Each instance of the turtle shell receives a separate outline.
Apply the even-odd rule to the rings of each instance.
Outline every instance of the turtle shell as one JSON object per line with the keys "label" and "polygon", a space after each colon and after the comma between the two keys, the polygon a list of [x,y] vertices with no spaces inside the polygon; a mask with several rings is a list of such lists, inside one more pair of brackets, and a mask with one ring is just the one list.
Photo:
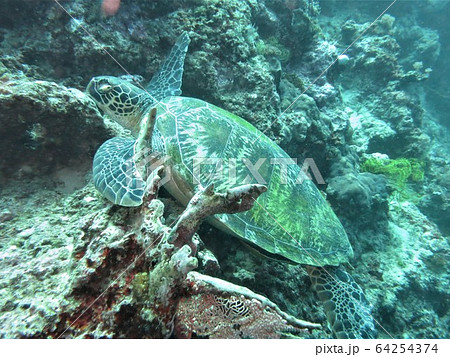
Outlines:
{"label": "turtle shell", "polygon": [[198,99],[183,97],[168,97],[159,103],[157,109],[158,113],[152,143],[153,149],[166,156],[166,167],[170,168],[170,180],[165,185],[171,194],[185,204],[192,196],[198,184],[205,186],[214,183],[216,191],[225,192],[227,188],[243,184],[256,183],[268,186],[267,192],[259,197],[251,210],[241,213],[230,215],[223,214],[215,216],[215,224],[247,242],[273,255],[298,263],[317,266],[328,265],[337,265],[348,260],[353,252],[347,236],[340,222],[317,188],[301,169],[282,149],[247,121],[220,108]]}

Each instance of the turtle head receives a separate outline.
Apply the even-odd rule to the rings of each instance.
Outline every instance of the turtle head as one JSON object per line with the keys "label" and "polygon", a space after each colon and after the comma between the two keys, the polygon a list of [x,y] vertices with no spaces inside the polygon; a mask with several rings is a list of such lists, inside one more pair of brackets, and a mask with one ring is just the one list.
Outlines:
{"label": "turtle head", "polygon": [[133,131],[139,127],[139,123],[144,114],[153,103],[152,99],[146,91],[123,79],[111,76],[101,76],[92,78],[88,85],[86,90],[89,96],[96,102],[97,106],[111,118],[120,124],[124,127]]}

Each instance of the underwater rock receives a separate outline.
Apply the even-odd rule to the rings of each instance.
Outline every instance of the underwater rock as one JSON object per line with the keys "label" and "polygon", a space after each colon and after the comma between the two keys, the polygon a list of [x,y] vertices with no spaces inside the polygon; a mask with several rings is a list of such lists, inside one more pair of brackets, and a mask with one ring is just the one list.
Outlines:
{"label": "underwater rock", "polygon": [[16,215],[9,210],[11,209],[6,208],[1,211],[0,212],[0,223],[3,223],[12,220],[15,216]]}
{"label": "underwater rock", "polygon": [[[438,144],[447,147],[442,131],[431,131],[425,126],[440,115],[442,125],[447,123],[447,58],[445,45],[446,32],[424,27],[443,22],[448,4],[429,0],[418,7],[407,2],[399,3],[346,54],[350,59],[345,66],[334,66],[312,86],[286,114],[277,117],[302,92],[379,13],[377,6],[367,1],[356,10],[354,2],[321,2],[322,15],[319,23],[317,1],[288,0],[209,1],[203,0],[123,2],[113,18],[101,17],[101,2],[72,1],[62,3],[76,17],[74,21],[54,2],[4,0],[0,17],[0,76],[1,172],[0,239],[0,311],[1,337],[57,337],[71,324],[66,336],[93,337],[143,337],[168,336],[168,330],[162,332],[151,306],[142,303],[148,299],[150,268],[157,260],[141,259],[122,277],[119,271],[140,256],[151,239],[127,234],[141,224],[139,210],[125,210],[105,203],[91,185],[68,196],[57,183],[79,175],[83,184],[95,148],[118,128],[103,120],[82,93],[61,85],[82,88],[94,74],[125,74],[102,49],[102,45],[131,73],[151,78],[176,37],[184,30],[192,32],[192,52],[187,58],[184,94],[205,99],[246,118],[283,145],[293,157],[314,157],[328,184],[328,198],[344,223],[358,258],[352,261],[354,278],[363,283],[377,319],[394,337],[448,337],[448,241],[430,221],[437,222],[442,233],[449,235],[448,150],[428,152]],[[311,283],[301,268],[258,258],[228,236],[211,229],[200,234],[209,249],[199,248],[198,258],[202,260],[201,271],[263,293],[292,315],[324,323],[326,315],[309,289]],[[428,163],[422,190],[417,183],[417,206],[389,193],[384,177],[356,172],[361,158],[376,151],[395,159],[407,155],[422,158]],[[163,217],[163,204],[155,199],[148,216],[148,230],[156,234],[168,234],[168,224],[180,215],[170,199],[162,199],[171,217]],[[100,43],[95,43],[79,26],[84,25]],[[328,337],[326,330],[314,330],[311,336]],[[85,315],[74,321],[96,298],[100,297]],[[176,257],[186,262],[190,256],[184,251]],[[435,112],[427,107],[431,103],[440,110]],[[200,295],[201,302],[207,300],[210,295]],[[109,292],[99,296],[111,284]]]}
{"label": "underwater rock", "polygon": [[187,277],[191,291],[190,297],[181,299],[178,305],[174,329],[177,337],[185,338],[194,336],[213,338],[278,338],[295,334],[305,334],[308,328],[314,328],[319,326],[296,319],[284,313],[274,304],[270,300],[247,289],[216,278],[209,277],[195,272],[190,272]]}
{"label": "underwater rock", "polygon": [[389,225],[390,239],[384,242],[376,253],[370,252],[365,253],[362,258],[372,268],[382,270],[382,275],[377,279],[373,279],[374,289],[368,295],[373,294],[374,301],[378,301],[374,304],[380,316],[390,327],[390,332],[407,339],[413,336],[431,338],[441,338],[449,335],[445,327],[449,320],[448,288],[447,284],[450,272],[448,266],[445,262],[449,258],[450,248],[447,239],[441,235],[434,224],[411,203],[391,200],[389,204],[389,216],[391,221]]}
{"label": "underwater rock", "polygon": [[350,174],[334,177],[329,180],[327,190],[328,197],[333,204],[339,211],[342,217],[350,220],[353,227],[358,226],[366,228],[372,226],[379,226],[387,223],[388,201],[388,192],[386,179],[382,176],[369,173],[361,173],[359,174]]}
{"label": "underwater rock", "polygon": [[419,59],[424,69],[429,68],[435,65],[440,53],[440,44],[438,31],[417,25],[414,19],[410,17],[406,18],[399,18],[394,31],[394,35],[400,46],[400,56],[402,65],[405,69],[405,71],[410,70],[420,71],[423,68],[415,68],[414,65]]}
{"label": "underwater rock", "polygon": [[[361,89],[364,88],[367,92],[371,92],[378,86],[387,84],[388,82],[398,78],[400,69],[398,62],[398,58],[400,47],[393,37],[385,34],[377,36],[365,36],[358,41],[348,50],[353,59],[353,69],[359,73],[357,80],[361,82]],[[355,25],[359,28],[354,34],[362,33],[362,29],[366,28],[369,24]],[[345,26],[343,31],[347,31],[348,26]],[[353,35],[349,40],[354,41]]]}
{"label": "underwater rock", "polygon": [[[175,228],[167,227],[163,222],[164,205],[155,199],[145,206],[133,209],[118,207],[104,201],[91,184],[62,199],[52,196],[52,190],[41,190],[41,181],[27,184],[32,190],[27,197],[20,199],[17,185],[9,185],[4,191],[22,212],[21,217],[14,217],[9,226],[0,226],[2,257],[0,264],[1,307],[2,337],[16,338],[21,337],[141,337],[153,338],[171,336],[173,328],[171,324],[176,313],[179,298],[189,299],[189,290],[194,288],[185,277],[196,266],[196,260],[190,247],[186,244],[179,249],[175,247],[177,240],[188,242],[191,233],[181,227],[190,227],[192,222],[180,220]],[[270,318],[278,319],[288,331],[303,334],[308,333],[302,329],[318,328],[320,326],[296,319],[282,312],[275,304],[245,288],[217,279],[221,284],[212,288],[205,285],[209,278],[203,275],[202,279],[197,279],[195,284],[204,286],[194,292],[197,297],[213,295],[236,300],[243,294],[259,301],[255,310],[250,310],[246,321],[255,327],[254,332],[269,336],[276,334],[275,327],[266,321],[264,307],[271,308]],[[225,204],[224,197],[218,196],[218,201],[208,196],[204,209],[212,208],[218,202],[220,209],[245,209],[245,205],[240,208],[231,202],[242,198],[245,202],[246,188],[228,195],[230,207]],[[35,203],[45,201],[47,210],[35,213]],[[233,329],[233,320],[223,319],[222,327]],[[185,217],[195,217],[201,209],[197,205],[195,214],[185,213]],[[31,231],[27,234],[15,235],[15,230]],[[203,206],[201,197],[197,194],[198,203]],[[0,201],[0,209],[4,211],[4,203]],[[222,287],[235,287],[221,291]],[[172,245],[167,239],[175,239]]]}
{"label": "underwater rock", "polygon": [[[156,199],[142,207],[133,209],[117,207],[105,202],[96,192],[91,184],[62,200],[63,210],[60,201],[55,200],[39,218],[34,214],[23,216],[19,222],[16,217],[16,227],[29,226],[29,221],[44,220],[34,227],[29,234],[16,236],[14,245],[2,250],[1,276],[0,285],[9,287],[2,290],[2,312],[0,318],[2,325],[7,327],[2,337],[157,337],[169,337],[172,332],[172,323],[180,297],[189,298],[189,282],[184,280],[188,272],[196,267],[196,260],[190,247],[186,244],[177,249],[177,240],[187,243],[194,232],[184,228],[199,225],[181,218],[173,229],[162,224],[163,204]],[[185,217],[204,217],[199,211],[211,209],[241,210],[251,206],[233,204],[234,200],[246,200],[247,188],[240,188],[229,193],[225,202],[225,196],[211,196],[211,191],[206,195],[204,204],[201,195],[197,195],[193,213],[185,212]],[[279,315],[284,327],[291,332],[305,333],[304,328],[316,328],[320,326],[295,319],[284,313],[275,305],[261,296],[259,305],[262,310],[268,303],[273,311],[270,315],[275,319]],[[213,294],[233,299],[250,290],[234,286],[235,292],[229,289],[221,292],[219,285],[212,289],[205,287],[194,294],[199,297]],[[270,335],[275,327],[251,310],[247,320],[252,323],[258,323],[255,333],[259,330]],[[1,228],[8,238],[15,228],[11,226]],[[11,187],[8,192],[11,197],[15,197],[16,187]],[[225,321],[223,327],[233,328],[232,321]],[[37,190],[32,194],[40,198],[44,192]],[[31,288],[34,292],[34,298],[26,298],[26,294],[30,294]],[[233,285],[223,281],[221,286]],[[259,296],[252,292],[251,299]],[[51,216],[52,226],[47,222]],[[24,324],[16,324],[17,319]]]}
{"label": "underwater rock", "polygon": [[[265,57],[257,54],[256,47],[259,36],[252,19],[263,9],[256,0],[241,1],[237,0],[227,1],[193,0],[169,4],[165,1],[142,2],[138,5],[123,2],[114,17],[104,17],[101,12],[101,2],[74,1],[63,5],[74,18],[69,17],[56,3],[46,2],[39,6],[37,16],[44,19],[45,39],[41,34],[43,30],[34,23],[24,24],[20,31],[7,31],[1,48],[7,53],[11,52],[24,63],[31,65],[36,72],[36,76],[68,85],[82,88],[95,73],[123,75],[123,68],[129,73],[141,75],[145,78],[151,78],[176,37],[183,31],[191,31],[192,51],[187,60],[183,90],[186,95],[200,97],[247,119],[261,129],[265,129],[276,118],[278,102],[271,66]],[[109,51],[114,61],[104,50]],[[31,11],[31,4],[25,11]],[[90,34],[84,33],[83,26]],[[116,61],[124,67],[118,67]],[[41,26],[42,21],[35,21]]]}
{"label": "underwater rock", "polygon": [[380,96],[372,96],[372,102],[366,104],[376,116],[387,122],[396,133],[393,137],[387,137],[387,141],[375,142],[369,143],[369,151],[386,153],[391,157],[407,157],[424,158],[427,154],[430,148],[430,138],[422,129],[424,109],[419,105],[419,101],[407,93],[399,90],[394,87],[388,87]]}
{"label": "underwater rock", "polygon": [[0,167],[3,175],[7,176],[20,174],[31,175],[39,175],[43,173],[50,173],[63,166],[72,166],[88,160],[92,157],[96,146],[107,137],[107,132],[102,123],[102,119],[93,102],[83,93],[75,89],[62,86],[52,82],[34,80],[23,77],[15,77],[10,74],[4,74],[0,83],[0,105],[2,109],[0,116],[0,150],[3,154],[0,159]]}
{"label": "underwater rock", "polygon": [[[289,153],[291,157],[296,158],[299,165],[302,165],[305,159],[310,159],[314,161],[323,177],[327,178],[332,173],[330,170],[332,163],[338,161],[340,157],[351,155],[346,145],[351,135],[349,122],[345,120],[345,116],[341,115],[340,111],[335,109],[326,109],[322,111],[318,108],[317,100],[305,94],[303,94],[288,81],[284,79],[280,83],[280,91],[282,99],[281,105],[286,107],[280,117],[281,126],[280,135],[280,145]],[[319,184],[323,184],[323,182],[315,182]]]}
{"label": "underwater rock", "polygon": [[[304,94],[297,98],[301,93],[295,89],[289,81],[282,80],[280,84],[280,91],[283,99],[281,103],[283,110],[291,105],[289,113],[283,114],[282,119],[282,128],[281,132],[283,137],[282,143],[288,153],[300,153],[299,148],[290,148],[290,146],[305,146],[305,142],[310,139],[317,143],[317,140],[312,140],[311,125],[317,126],[321,129],[316,130],[319,134],[329,130],[320,119],[320,113],[317,106],[312,98]],[[326,136],[330,133],[325,133],[322,137],[322,141]],[[316,134],[314,139],[318,139]]]}
{"label": "underwater rock", "polygon": [[198,255],[198,257],[201,269],[206,273],[210,275],[216,275],[220,270],[220,265],[217,259],[211,251],[207,249],[202,249],[204,250],[199,250]]}
{"label": "underwater rock", "polygon": [[[263,4],[269,14],[266,18],[271,19],[275,17],[278,21],[277,25],[268,26],[268,28],[263,27],[262,34],[269,33],[282,41],[286,47],[291,48],[296,50],[292,54],[293,58],[301,58],[302,54],[308,50],[313,42],[316,36],[320,35],[320,28],[318,24],[317,16],[320,10],[319,5],[315,2],[308,2],[297,0],[265,0]],[[258,27],[261,26],[259,22],[257,22]],[[269,29],[273,30],[269,32]]]}
{"label": "underwater rock", "polygon": [[348,115],[350,124],[352,129],[352,138],[351,143],[358,153],[361,155],[367,152],[375,152],[378,150],[386,151],[386,143],[394,142],[397,133],[391,126],[390,124],[380,119],[364,106],[357,107],[359,108],[351,107],[347,107],[345,115]]}
{"label": "underwater rock", "polygon": [[2,188],[2,200],[0,200],[0,212],[12,206],[16,213],[13,218],[0,227],[0,272],[0,321],[2,328],[0,334],[2,338],[47,337],[49,332],[53,330],[59,319],[59,314],[65,309],[70,310],[70,304],[65,298],[71,278],[72,241],[78,230],[73,226],[74,216],[67,215],[66,203],[47,180],[38,179],[33,181],[23,178],[5,184]]}
{"label": "underwater rock", "polygon": [[427,193],[420,201],[418,205],[423,213],[430,217],[439,227],[443,234],[450,235],[450,224],[448,218],[450,215],[450,196],[449,192],[444,187],[450,187],[448,183],[444,186],[438,185],[432,185]]}
{"label": "underwater rock", "polygon": [[[357,77],[349,78],[346,72],[342,72],[339,82],[349,91],[343,95],[345,102],[358,107],[358,111],[366,112],[361,119],[368,116],[372,116],[368,126],[362,123],[366,128],[362,135],[358,133],[359,137],[370,136],[367,147],[369,152],[381,152],[393,157],[400,155],[410,157],[424,157],[429,149],[430,139],[422,130],[423,111],[416,96],[407,92],[405,86],[412,81],[420,81],[428,78],[429,70],[418,64],[416,59],[413,63],[408,63],[399,43],[404,43],[400,34],[405,31],[403,26],[394,22],[394,17],[385,14],[369,34],[364,36],[351,47],[348,52],[352,57],[352,73],[358,73]],[[352,42],[369,24],[358,24],[351,20],[345,23],[342,29],[342,37],[346,43]],[[423,42],[423,31],[419,37],[416,29],[412,36],[419,44]],[[367,129],[376,125],[382,129],[381,134],[376,135]],[[421,58],[420,54],[414,52],[414,59]],[[385,124],[379,123],[384,120]]]}
{"label": "underwater rock", "polygon": [[276,88],[273,71],[269,59],[262,56],[266,51],[261,41],[257,29],[251,20],[258,15],[260,8],[257,1],[233,1],[224,2],[216,1],[202,1],[190,11],[183,14],[183,21],[187,23],[188,27],[193,29],[191,46],[192,52],[186,57],[185,72],[183,84],[185,94],[201,98],[244,118],[262,130],[268,129],[267,134],[271,137],[278,127],[273,128],[269,125],[275,121],[278,110],[279,97]]}

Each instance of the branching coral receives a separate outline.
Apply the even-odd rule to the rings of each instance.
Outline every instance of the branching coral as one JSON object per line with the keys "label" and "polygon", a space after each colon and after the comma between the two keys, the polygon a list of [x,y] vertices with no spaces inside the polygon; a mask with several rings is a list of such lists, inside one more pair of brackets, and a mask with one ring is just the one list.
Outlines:
{"label": "branching coral", "polygon": [[[265,186],[257,185],[244,185],[230,189],[225,193],[215,193],[212,185],[201,190],[193,197],[173,228],[151,244],[157,246],[148,253],[148,258],[153,261],[152,268],[148,273],[148,285],[142,280],[147,277],[139,274],[139,283],[136,290],[141,296],[145,296],[143,315],[160,326],[162,336],[170,336],[173,330],[178,337],[189,337],[196,336],[216,338],[247,338],[280,337],[282,332],[302,333],[308,328],[318,328],[319,325],[299,320],[281,311],[276,304],[246,288],[235,285],[222,280],[203,275],[192,271],[197,267],[197,243],[194,238],[196,230],[202,221],[209,216],[218,213],[231,213],[241,212],[252,208],[256,198],[266,190]],[[144,218],[138,240],[149,243],[146,232],[154,230]],[[154,210],[154,199],[148,204],[144,203],[143,214],[146,215],[146,210]],[[156,175],[150,186],[154,188],[160,175]],[[142,286],[148,286],[147,295],[142,293]]]}

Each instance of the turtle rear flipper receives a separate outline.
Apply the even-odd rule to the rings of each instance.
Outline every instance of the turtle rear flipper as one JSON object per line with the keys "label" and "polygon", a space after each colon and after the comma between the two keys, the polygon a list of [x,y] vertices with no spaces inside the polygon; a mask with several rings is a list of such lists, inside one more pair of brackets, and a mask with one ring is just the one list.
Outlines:
{"label": "turtle rear flipper", "polygon": [[181,90],[183,71],[184,62],[190,41],[189,35],[185,31],[177,40],[168,57],[158,71],[152,78],[146,89],[157,101],[159,101],[168,96],[176,96],[181,95]]}
{"label": "turtle rear flipper", "polygon": [[340,267],[334,267],[328,266],[326,268],[308,266],[307,269],[313,286],[324,306],[328,321],[333,332],[336,338],[365,339],[369,339],[376,338],[377,333],[371,313],[371,309],[360,286],[354,280],[351,276]]}
{"label": "turtle rear flipper", "polygon": [[120,137],[116,137],[105,142],[97,151],[94,158],[93,169],[93,174],[94,184],[97,190],[109,200],[115,204],[132,207],[141,205],[145,193],[146,183],[139,172],[135,160],[135,140]]}

